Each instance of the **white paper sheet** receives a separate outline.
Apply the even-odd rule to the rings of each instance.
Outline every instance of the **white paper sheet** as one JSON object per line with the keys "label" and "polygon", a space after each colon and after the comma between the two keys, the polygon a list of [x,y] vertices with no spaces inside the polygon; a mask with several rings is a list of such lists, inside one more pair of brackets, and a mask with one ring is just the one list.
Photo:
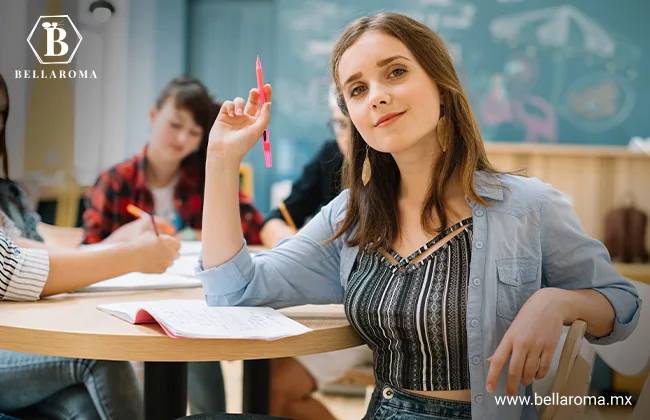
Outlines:
{"label": "white paper sheet", "polygon": [[198,255],[182,255],[177,259],[175,260],[171,266],[167,269],[166,273],[177,275],[188,276],[193,277],[195,274],[195,270],[198,265]]}
{"label": "white paper sheet", "polygon": [[196,338],[260,339],[269,340],[302,334],[311,331],[311,329],[285,316],[279,312],[269,307],[210,307],[202,300],[163,300],[165,301],[131,302],[103,305],[98,306],[99,309],[124,319],[118,312],[128,313],[130,318],[134,319],[138,309],[143,309],[150,313],[154,318],[172,333],[177,336]]}
{"label": "white paper sheet", "polygon": [[181,256],[188,255],[192,255],[197,256],[201,253],[202,245],[200,241],[182,241],[181,246],[179,252]]}
{"label": "white paper sheet", "polygon": [[197,287],[201,286],[201,281],[197,278],[170,273],[157,274],[130,273],[125,275],[93,284],[85,288],[79,290],[79,292],[93,292],[104,291],[127,290],[160,289],[169,289],[178,288]]}

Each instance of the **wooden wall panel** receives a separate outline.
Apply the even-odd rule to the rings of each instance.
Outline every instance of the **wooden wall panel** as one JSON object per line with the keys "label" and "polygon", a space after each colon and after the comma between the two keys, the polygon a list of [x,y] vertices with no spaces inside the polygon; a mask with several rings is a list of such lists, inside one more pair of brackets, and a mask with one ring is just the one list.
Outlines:
{"label": "wooden wall panel", "polygon": [[[486,148],[490,161],[499,169],[508,171],[525,169],[525,174],[551,184],[557,189],[571,196],[574,208],[588,234],[603,241],[605,215],[614,208],[632,203],[650,216],[650,156],[631,152],[622,147],[611,147],[498,143],[487,143]],[[650,251],[650,231],[646,235],[646,247]]]}

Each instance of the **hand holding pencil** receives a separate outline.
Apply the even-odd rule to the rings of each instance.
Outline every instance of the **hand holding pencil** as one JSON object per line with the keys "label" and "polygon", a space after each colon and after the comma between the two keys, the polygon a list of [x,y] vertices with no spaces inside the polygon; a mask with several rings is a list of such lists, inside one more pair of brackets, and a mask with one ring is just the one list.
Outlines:
{"label": "hand holding pencil", "polygon": [[126,208],[127,211],[134,216],[141,219],[147,220],[151,223],[153,230],[158,237],[159,235],[159,230],[166,234],[171,235],[175,235],[175,230],[166,220],[162,218],[156,217],[146,212],[134,205],[128,204]]}
{"label": "hand holding pencil", "polygon": [[264,87],[265,104],[260,108],[260,95],[257,87],[250,90],[247,102],[241,97],[236,98],[231,101],[225,101],[211,130],[209,136],[208,153],[212,156],[219,157],[221,161],[239,164],[245,156],[262,137],[266,131],[270,121],[270,103],[272,96],[272,87],[268,83]]}

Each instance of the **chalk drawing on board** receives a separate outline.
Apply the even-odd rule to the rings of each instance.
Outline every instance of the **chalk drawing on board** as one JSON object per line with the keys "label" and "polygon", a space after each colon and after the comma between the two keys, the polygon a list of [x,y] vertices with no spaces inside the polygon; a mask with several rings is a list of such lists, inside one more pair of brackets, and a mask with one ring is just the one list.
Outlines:
{"label": "chalk drawing on board", "polygon": [[630,81],[618,75],[604,72],[598,72],[581,77],[569,86],[563,96],[557,109],[558,113],[564,118],[577,127],[589,132],[595,133],[609,130],[623,123],[629,116],[633,110],[636,99],[635,91]]}
{"label": "chalk drawing on board", "polygon": [[558,128],[557,117],[553,106],[545,99],[531,92],[538,79],[539,71],[536,59],[525,54],[513,54],[505,64],[503,73],[496,73],[491,76],[488,90],[481,98],[479,102],[479,114],[484,126],[492,128],[493,135],[498,136],[498,127],[519,127],[523,138],[496,138],[496,140],[521,140],[525,142],[557,141],[558,135]]}
{"label": "chalk drawing on board", "polygon": [[[491,21],[489,27],[492,36],[498,40],[509,42],[517,41],[522,42],[532,41],[540,46],[565,49],[570,47],[573,51],[588,53],[604,58],[614,58],[617,46],[616,39],[609,34],[606,30],[593,20],[573,6],[567,5],[502,16]],[[573,34],[572,27],[578,28],[580,34],[577,40]]]}

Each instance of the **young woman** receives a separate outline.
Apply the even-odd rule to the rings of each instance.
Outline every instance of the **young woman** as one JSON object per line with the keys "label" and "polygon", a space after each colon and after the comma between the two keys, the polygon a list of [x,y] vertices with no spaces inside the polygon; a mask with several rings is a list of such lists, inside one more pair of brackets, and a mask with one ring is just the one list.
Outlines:
{"label": "young woman", "polygon": [[[102,241],[120,240],[139,234],[144,226],[130,224],[137,219],[125,209],[129,203],[147,212],[165,219],[181,239],[190,240],[200,239],[202,220],[203,194],[205,182],[205,165],[208,133],[221,105],[214,103],[207,90],[197,79],[181,76],[170,81],[162,90],[150,112],[152,128],[151,140],[140,154],[103,172],[88,194],[89,208],[83,213],[84,243],[90,244]],[[254,207],[251,199],[241,192],[238,195],[241,216],[240,221],[249,244],[260,244],[259,233],[264,216]]]}
{"label": "young woman", "polygon": [[[177,239],[170,236],[143,235],[131,241],[103,250],[79,250],[59,251],[33,248],[46,248],[35,231],[39,219],[28,210],[22,189],[8,178],[8,160],[5,127],[9,114],[9,96],[4,80],[0,74],[0,150],[2,154],[5,178],[0,178],[0,290],[0,301],[33,301],[45,296],[72,291],[103,280],[132,272],[163,273],[178,255],[180,244]],[[98,361],[44,356],[0,350],[0,412],[19,412],[21,417],[25,410],[58,419],[78,418],[137,419],[143,418],[143,406],[141,388],[130,364],[123,362]],[[4,212],[5,207],[11,210],[11,217]],[[17,224],[27,230],[18,229]]]}
{"label": "young woman", "polygon": [[365,418],[536,419],[535,405],[499,405],[495,397],[532,395],[532,379],[546,376],[563,327],[580,318],[588,323],[587,340],[604,345],[625,339],[637,325],[641,302],[634,287],[612,267],[605,246],[586,235],[571,207],[556,190],[538,180],[500,173],[489,164],[477,125],[443,40],[426,26],[400,14],[382,13],[357,20],[343,32],[333,50],[331,64],[342,110],[351,118],[353,130],[344,185],[348,188],[322,210],[301,231],[272,250],[250,257],[237,223],[237,168],[242,158],[257,141],[270,119],[270,103],[257,115],[259,93],[251,91],[247,105],[241,97],[225,103],[209,136],[201,276],[209,305],[270,305],[277,307],[309,303],[344,303],[349,321],[373,351],[377,386]]}

